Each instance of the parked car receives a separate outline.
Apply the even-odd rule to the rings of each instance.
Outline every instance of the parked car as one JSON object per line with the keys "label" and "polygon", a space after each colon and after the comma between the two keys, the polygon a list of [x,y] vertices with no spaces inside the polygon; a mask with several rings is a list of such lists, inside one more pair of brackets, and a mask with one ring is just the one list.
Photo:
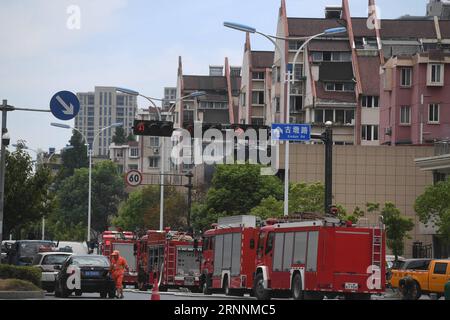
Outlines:
{"label": "parked car", "polygon": [[37,254],[32,264],[42,270],[42,279],[41,277],[42,288],[48,292],[53,292],[55,287],[55,282],[56,276],[58,272],[55,268],[55,266],[61,266],[73,253],[61,252],[43,252]]}
{"label": "parked car", "polygon": [[432,260],[428,263],[428,267],[424,270],[413,270],[409,269],[399,270],[393,270],[393,279],[400,279],[394,286],[398,288],[405,284],[407,278],[412,278],[414,287],[413,290],[415,294],[413,298],[418,299],[423,294],[437,293],[438,297],[443,296],[445,284],[450,280],[450,260],[446,259],[447,260]]}
{"label": "parked car", "polygon": [[[100,255],[73,255],[64,262],[62,266],[56,266],[59,271],[56,277],[55,288],[55,297],[67,297],[74,293],[78,296],[80,296],[84,293],[100,293],[101,298],[115,298],[115,285],[110,274],[110,262],[108,258]],[[71,266],[80,268],[80,276],[81,288],[79,289],[70,290],[67,285],[67,281],[70,275],[67,270]]]}
{"label": "parked car", "polygon": [[7,255],[6,259],[6,263],[13,265],[24,266],[28,266],[32,264],[37,253],[44,251],[52,251],[56,248],[56,244],[52,241],[38,240],[18,240],[16,241],[6,241],[5,248]]}
{"label": "parked car", "polygon": [[391,270],[391,275],[389,279],[389,282],[392,288],[398,288],[399,280],[403,278],[405,274],[408,270],[427,270],[429,266],[431,259],[427,258],[421,259],[406,259],[402,262],[395,266]]}
{"label": "parked car", "polygon": [[87,242],[78,242],[58,241],[57,246],[58,250],[62,252],[70,252],[76,255],[88,255],[89,253],[89,249],[86,243]]}

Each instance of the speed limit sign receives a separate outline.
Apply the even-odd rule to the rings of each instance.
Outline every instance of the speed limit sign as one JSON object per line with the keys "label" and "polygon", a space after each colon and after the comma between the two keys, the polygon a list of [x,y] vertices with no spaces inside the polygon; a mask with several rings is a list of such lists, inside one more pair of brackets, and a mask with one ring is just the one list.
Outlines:
{"label": "speed limit sign", "polygon": [[130,186],[134,187],[139,186],[142,182],[142,175],[139,171],[133,170],[131,171],[129,171],[126,176],[126,183]]}

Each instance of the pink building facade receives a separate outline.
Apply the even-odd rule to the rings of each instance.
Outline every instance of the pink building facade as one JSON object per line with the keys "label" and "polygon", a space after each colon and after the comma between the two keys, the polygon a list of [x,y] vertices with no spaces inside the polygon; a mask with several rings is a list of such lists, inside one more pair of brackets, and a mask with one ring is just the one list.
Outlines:
{"label": "pink building facade", "polygon": [[380,114],[380,135],[381,144],[392,145],[411,145],[427,144],[450,138],[450,54],[436,49],[427,53],[423,53],[412,56],[399,56],[389,59],[383,67],[381,78]]}

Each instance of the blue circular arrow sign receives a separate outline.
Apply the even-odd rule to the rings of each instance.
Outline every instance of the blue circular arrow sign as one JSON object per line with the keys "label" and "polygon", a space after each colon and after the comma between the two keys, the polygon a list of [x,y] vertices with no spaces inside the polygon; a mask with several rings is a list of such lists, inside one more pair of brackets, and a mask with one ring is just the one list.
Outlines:
{"label": "blue circular arrow sign", "polygon": [[52,113],[57,119],[65,121],[72,120],[79,113],[80,109],[80,103],[78,97],[74,93],[67,91],[62,91],[55,94],[52,98],[50,102],[50,108]]}

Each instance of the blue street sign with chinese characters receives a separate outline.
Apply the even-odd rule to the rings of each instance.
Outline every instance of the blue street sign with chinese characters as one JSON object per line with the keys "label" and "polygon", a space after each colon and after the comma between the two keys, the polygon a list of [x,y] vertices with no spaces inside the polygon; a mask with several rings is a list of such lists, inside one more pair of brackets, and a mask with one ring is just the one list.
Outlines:
{"label": "blue street sign with chinese characters", "polygon": [[311,125],[307,124],[272,124],[272,140],[281,141],[311,141]]}
{"label": "blue street sign with chinese characters", "polygon": [[50,104],[50,108],[52,113],[57,119],[65,121],[72,120],[79,113],[80,109],[80,103],[78,97],[74,93],[67,91],[62,91],[55,94],[52,98]]}

